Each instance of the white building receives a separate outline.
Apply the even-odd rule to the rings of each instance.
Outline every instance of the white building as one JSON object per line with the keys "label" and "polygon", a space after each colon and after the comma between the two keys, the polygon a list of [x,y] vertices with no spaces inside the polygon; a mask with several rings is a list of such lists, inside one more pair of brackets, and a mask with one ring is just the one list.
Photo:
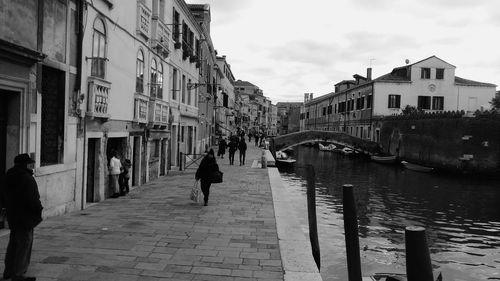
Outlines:
{"label": "white building", "polygon": [[462,111],[471,114],[477,110],[490,109],[489,103],[495,95],[496,85],[464,79],[455,75],[456,67],[434,56],[432,56],[418,62],[395,68],[389,73],[375,79],[371,80],[371,69],[369,68],[365,77],[358,74],[353,75],[354,80],[345,80],[336,84],[334,92],[315,98],[309,93],[305,93],[304,106],[301,110],[301,130],[324,130],[344,132],[357,137],[379,142],[380,129],[373,124],[379,117],[402,113],[402,109],[407,105],[412,106],[427,112]]}

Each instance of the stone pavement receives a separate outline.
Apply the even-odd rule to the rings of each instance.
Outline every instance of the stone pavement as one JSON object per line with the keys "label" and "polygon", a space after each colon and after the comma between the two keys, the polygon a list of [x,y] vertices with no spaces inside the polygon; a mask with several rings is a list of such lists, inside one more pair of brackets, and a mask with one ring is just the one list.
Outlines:
{"label": "stone pavement", "polygon": [[[271,281],[283,279],[283,269],[278,241],[273,202],[267,169],[251,169],[252,161],[261,158],[261,150],[249,144],[245,166],[239,166],[236,152],[235,166],[228,165],[228,154],[222,159],[217,160],[224,175],[224,183],[212,185],[209,203],[206,207],[190,201],[189,194],[194,181],[194,170],[188,170],[181,174],[166,176],[135,189],[127,196],[103,201],[84,210],[62,216],[48,218],[36,228],[32,260],[28,275],[36,276],[38,280],[104,280],[108,281],[163,280]],[[0,238],[0,269],[3,273],[3,262],[8,236],[3,234]]]}

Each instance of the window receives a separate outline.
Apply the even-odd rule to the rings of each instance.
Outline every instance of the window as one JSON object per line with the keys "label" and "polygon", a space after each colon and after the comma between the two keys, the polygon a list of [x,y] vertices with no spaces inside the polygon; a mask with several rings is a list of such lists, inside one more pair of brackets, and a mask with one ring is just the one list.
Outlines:
{"label": "window", "polygon": [[388,100],[388,108],[400,108],[400,105],[401,95],[389,95]]}
{"label": "window", "polygon": [[327,114],[330,114],[328,115],[332,114],[332,105],[328,105]]}
{"label": "window", "polygon": [[435,110],[443,110],[444,106],[444,97],[442,96],[436,96],[432,97],[432,109]]}
{"label": "window", "polygon": [[144,91],[144,58],[143,51],[139,50],[136,61],[136,92],[139,93],[143,93]]}
{"label": "window", "polygon": [[156,86],[157,82],[157,64],[155,59],[154,58],[151,62],[150,84],[150,96],[152,97],[156,97],[157,95],[156,90],[157,90]]}
{"label": "window", "polygon": [[161,99],[163,99],[163,67],[161,63],[159,64],[158,65],[157,89],[157,97]]}
{"label": "window", "polygon": [[183,103],[185,103],[186,99],[186,76],[184,75],[182,75],[182,84],[181,101]]}
{"label": "window", "polygon": [[309,119],[309,112],[306,112],[306,119]]}
{"label": "window", "polygon": [[326,115],[326,109],[328,108],[324,107],[322,109],[322,114],[323,116]]}
{"label": "window", "polygon": [[188,79],[187,95],[187,104],[190,105],[191,105],[191,90],[189,86],[191,83],[191,79]]}
{"label": "window", "polygon": [[436,79],[444,79],[444,69],[440,68],[437,68],[436,71]]}
{"label": "window", "polygon": [[367,98],[367,104],[366,108],[370,108],[372,107],[372,103],[373,97],[372,95],[368,95]]}
{"label": "window", "polygon": [[91,69],[91,76],[98,77],[104,79],[105,77],[106,48],[106,32],[103,20],[98,18],[94,21],[93,32],[92,58]]}
{"label": "window", "polygon": [[175,100],[177,99],[177,94],[176,96],[177,90],[178,70],[174,68],[173,70],[172,81],[172,99]]}
{"label": "window", "polygon": [[429,96],[418,96],[418,109],[430,109],[431,107],[431,97]]}
{"label": "window", "polygon": [[63,163],[64,135],[64,131],[65,125],[64,121],[65,99],[65,72],[45,66],[42,66],[42,95],[43,95],[41,107],[41,144],[40,165],[43,166],[58,164]]}
{"label": "window", "polygon": [[174,42],[179,42],[179,38],[180,34],[179,25],[180,20],[179,18],[179,14],[174,7],[173,12],[173,34],[172,32]]}
{"label": "window", "polygon": [[430,79],[430,68],[421,68],[421,78],[424,79]]}

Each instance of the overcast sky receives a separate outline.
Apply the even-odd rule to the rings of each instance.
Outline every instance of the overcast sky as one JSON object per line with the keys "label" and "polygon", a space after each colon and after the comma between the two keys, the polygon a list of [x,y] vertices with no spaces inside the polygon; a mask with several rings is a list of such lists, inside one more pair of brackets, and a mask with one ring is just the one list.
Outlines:
{"label": "overcast sky", "polygon": [[390,72],[393,68],[404,65],[407,58],[412,63],[434,55],[456,66],[456,75],[465,78],[500,85],[500,0],[281,0],[187,0],[188,3],[210,3],[212,16],[211,37],[219,56],[226,55],[236,79],[246,80],[258,86],[273,103],[288,101],[303,101],[303,93],[311,92],[317,97],[333,91],[333,85],[342,80],[352,79],[352,75],[357,73],[366,77],[366,68],[372,65],[374,78]]}

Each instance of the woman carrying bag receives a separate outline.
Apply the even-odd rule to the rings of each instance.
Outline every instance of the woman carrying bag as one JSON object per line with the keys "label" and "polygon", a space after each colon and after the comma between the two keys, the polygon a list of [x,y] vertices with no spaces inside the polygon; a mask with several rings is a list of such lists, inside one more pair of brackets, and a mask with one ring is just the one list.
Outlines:
{"label": "woman carrying bag", "polygon": [[196,180],[201,180],[201,189],[203,193],[204,197],[204,206],[207,206],[208,198],[209,200],[209,195],[210,187],[213,181],[213,177],[215,173],[220,173],[219,169],[215,156],[213,149],[210,149],[208,153],[202,160],[196,172],[195,176]]}

